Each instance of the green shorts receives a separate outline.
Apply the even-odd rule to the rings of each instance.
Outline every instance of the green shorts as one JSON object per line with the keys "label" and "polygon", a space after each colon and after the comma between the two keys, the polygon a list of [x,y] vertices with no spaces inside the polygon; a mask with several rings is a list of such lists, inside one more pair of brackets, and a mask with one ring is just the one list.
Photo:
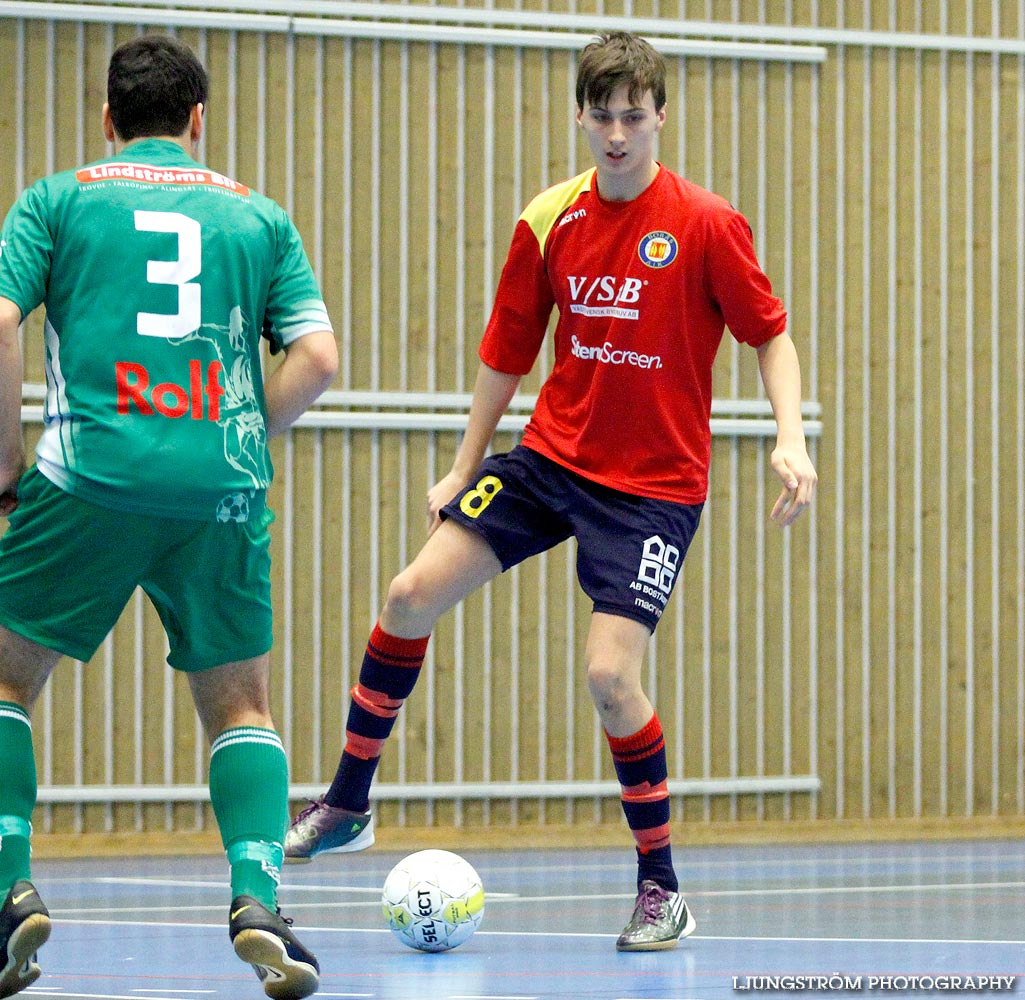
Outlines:
{"label": "green shorts", "polygon": [[138,586],[142,588],[155,606],[170,641],[169,664],[176,669],[191,672],[262,655],[272,647],[269,535],[273,515],[268,508],[252,523],[157,518],[117,511],[87,502],[61,490],[32,467],[18,483],[19,505],[9,518],[9,528],[0,541],[0,623],[24,637],[79,660],[89,661],[115,624]]}

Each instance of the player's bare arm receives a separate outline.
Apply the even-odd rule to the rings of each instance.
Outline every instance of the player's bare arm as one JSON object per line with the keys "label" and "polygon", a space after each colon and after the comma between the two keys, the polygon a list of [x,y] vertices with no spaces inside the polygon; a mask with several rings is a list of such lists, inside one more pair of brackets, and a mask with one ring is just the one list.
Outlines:
{"label": "player's bare arm", "polygon": [[16,485],[25,467],[24,448],[21,421],[22,378],[23,363],[18,337],[18,330],[21,319],[20,308],[10,300],[0,295],[0,516],[7,516],[17,507]]}
{"label": "player's bare arm", "polygon": [[440,525],[439,510],[469,483],[484,457],[499,420],[508,407],[519,385],[521,376],[500,372],[481,362],[476,378],[467,426],[451,471],[428,491],[427,501],[430,534]]}
{"label": "player's bare arm", "polygon": [[817,483],[817,473],[808,454],[800,408],[801,396],[800,365],[795,347],[788,333],[782,333],[758,348],[761,377],[777,423],[777,443],[770,458],[771,465],[784,487],[769,516],[783,527],[790,525],[813,501]]}
{"label": "player's bare arm", "polygon": [[336,341],[331,331],[319,331],[299,338],[285,348],[286,357],[266,381],[264,386],[267,415],[267,434],[271,437],[283,431],[293,424],[332,383],[338,371],[338,357]]}

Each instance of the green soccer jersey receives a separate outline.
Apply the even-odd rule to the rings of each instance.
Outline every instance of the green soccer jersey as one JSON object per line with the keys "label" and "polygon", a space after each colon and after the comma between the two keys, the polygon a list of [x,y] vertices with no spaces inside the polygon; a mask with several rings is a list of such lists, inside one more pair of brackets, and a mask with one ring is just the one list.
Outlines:
{"label": "green soccer jersey", "polygon": [[273,472],[268,449],[259,342],[262,334],[276,351],[309,333],[332,329],[321,294],[295,227],[278,204],[198,164],[173,141],[146,139],[128,145],[116,157],[40,180],[25,192],[8,214],[0,238],[0,294],[18,304],[24,316],[44,302],[47,393],[44,432],[36,452],[37,467],[56,485],[87,500],[117,509],[174,518],[240,520],[263,503]]}

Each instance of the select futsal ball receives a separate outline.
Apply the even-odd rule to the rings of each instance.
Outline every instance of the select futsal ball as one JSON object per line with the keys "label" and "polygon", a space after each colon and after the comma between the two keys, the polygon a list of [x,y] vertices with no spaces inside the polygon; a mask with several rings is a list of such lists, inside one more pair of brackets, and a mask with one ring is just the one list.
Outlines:
{"label": "select futsal ball", "polygon": [[430,849],[411,854],[398,863],[390,872],[383,887],[382,902],[385,920],[394,934],[410,948],[426,952],[442,952],[454,948],[468,940],[483,920],[485,894],[481,880],[474,868],[461,856],[444,850]]}

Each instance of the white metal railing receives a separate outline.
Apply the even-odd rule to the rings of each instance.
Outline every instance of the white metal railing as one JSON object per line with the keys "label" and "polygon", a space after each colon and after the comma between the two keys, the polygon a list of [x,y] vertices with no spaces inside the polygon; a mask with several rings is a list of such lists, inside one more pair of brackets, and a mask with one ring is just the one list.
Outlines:
{"label": "white metal railing", "polygon": [[[416,24],[306,16],[301,14],[265,14],[266,5],[216,5],[236,7],[230,11],[207,10],[206,5],[188,4],[173,10],[163,6],[37,2],[33,0],[1,0],[0,17],[102,23],[148,24],[180,28],[204,28],[311,36],[488,45],[540,49],[579,50],[594,33],[596,20],[604,24],[618,19],[594,18],[578,25],[583,32],[529,30],[523,27],[501,28],[473,25]],[[658,36],[649,39],[658,49],[668,55],[795,62],[823,62],[827,56],[824,48],[802,45],[663,36],[666,22],[653,22],[661,25]],[[374,4],[380,16],[403,17],[401,5]],[[306,10],[306,5],[294,4],[293,10]],[[554,23],[575,24],[568,20]]]}
{"label": "white metal railing", "polygon": [[[716,50],[667,50],[674,54],[719,55],[726,57],[821,62],[827,57],[823,46],[862,46],[918,50],[1018,55],[1025,54],[1025,39],[984,35],[953,35],[919,32],[880,31],[854,28],[717,22],[661,17],[642,17],[485,8],[343,0],[289,0],[275,4],[253,0],[220,0],[215,5],[206,0],[107,0],[73,4],[7,0],[0,2],[0,16],[95,20],[127,19],[139,23],[305,33],[348,34],[348,30],[334,27],[339,21],[356,32],[361,19],[405,21],[404,30],[410,30],[414,21],[441,27],[451,23],[486,30],[496,25],[506,25],[524,38],[523,28],[592,32],[598,27],[683,39],[684,46],[710,39]],[[268,13],[268,8],[275,8],[286,13]],[[471,41],[453,36],[448,40]],[[478,40],[481,44],[502,44]]]}
{"label": "white metal railing", "polygon": [[[374,784],[372,795],[374,802],[447,801],[523,799],[562,800],[570,799],[619,798],[622,789],[616,781],[576,781],[518,782],[500,781],[486,782]],[[42,804],[209,802],[209,787],[204,784],[182,784],[152,785],[133,785],[39,786],[38,802]],[[821,784],[817,776],[786,776],[668,780],[667,785],[671,797],[721,795],[807,793],[819,791]],[[319,797],[323,793],[323,785],[292,784],[289,791],[291,800]]]}
{"label": "white metal railing", "polygon": [[[465,429],[471,398],[469,393],[444,393],[329,391],[322,395],[316,405],[295,422],[298,427],[395,431],[429,430],[434,431],[457,431]],[[712,404],[711,430],[714,437],[769,437],[777,432],[769,401],[753,399],[715,399]],[[536,396],[523,394],[513,398],[508,412],[499,421],[497,431],[523,431],[536,401]],[[801,406],[808,438],[820,437],[822,432],[821,407],[812,401]],[[43,421],[43,406],[32,403],[22,406],[23,422],[37,424]],[[45,386],[27,383],[23,389],[24,399],[45,399]]]}

